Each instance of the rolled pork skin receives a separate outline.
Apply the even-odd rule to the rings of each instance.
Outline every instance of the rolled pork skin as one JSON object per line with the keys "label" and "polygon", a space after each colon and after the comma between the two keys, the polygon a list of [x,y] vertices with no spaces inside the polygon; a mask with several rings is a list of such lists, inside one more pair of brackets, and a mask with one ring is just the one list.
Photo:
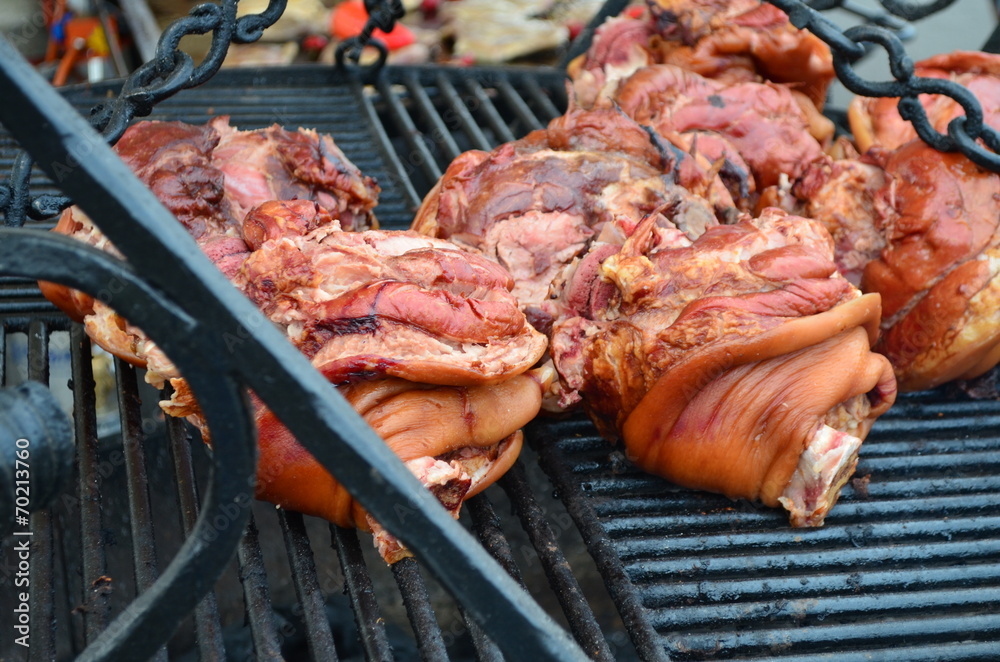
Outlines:
{"label": "rolled pork skin", "polygon": [[[520,429],[538,414],[547,380],[538,370],[519,375],[497,385],[461,387],[429,387],[399,379],[378,380],[340,387],[340,392],[404,463],[421,458],[435,458],[468,448],[477,449],[490,456],[493,462],[483,475],[477,476],[467,492],[459,495],[460,501],[473,496],[503,475],[518,457],[524,439]],[[290,432],[267,408],[259,407],[256,418],[260,436],[269,442],[260,446],[256,497],[288,509],[321,517],[344,527],[371,528],[365,511],[336,479],[296,441]]]}
{"label": "rolled pork skin", "polygon": [[[746,498],[777,507],[810,441],[824,428],[824,417],[837,406],[859,396],[868,397],[870,410],[852,436],[864,437],[874,420],[893,404],[896,392],[892,368],[885,358],[869,350],[877,332],[879,296],[865,295],[820,314],[792,320],[760,335],[745,338],[735,335],[727,341],[704,347],[661,376],[626,419],[621,433],[630,459],[641,468],[685,486],[719,492],[733,498]],[[818,525],[854,468],[856,449],[853,457],[843,459],[848,466],[841,467],[823,502],[797,521],[793,511],[793,525]]]}

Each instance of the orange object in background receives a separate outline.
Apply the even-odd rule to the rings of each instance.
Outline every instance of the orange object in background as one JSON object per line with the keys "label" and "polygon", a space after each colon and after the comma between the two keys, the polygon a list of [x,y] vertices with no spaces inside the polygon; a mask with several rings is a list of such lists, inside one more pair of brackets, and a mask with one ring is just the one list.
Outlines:
{"label": "orange object in background", "polygon": [[[330,21],[330,33],[339,40],[345,40],[360,34],[369,17],[362,0],[348,0],[337,5],[332,11]],[[415,37],[412,31],[404,25],[397,23],[393,29],[388,33],[376,28],[372,33],[373,37],[383,42],[389,50],[395,50],[415,43]]]}
{"label": "orange object in background", "polygon": [[[57,53],[61,53],[58,66],[52,80],[54,86],[64,85],[78,62],[94,57],[108,57],[110,53],[108,37],[98,17],[72,17],[65,21],[61,52],[59,49],[60,44],[50,41],[49,52],[45,59],[55,59]],[[112,33],[111,38],[118,39],[116,22],[112,16],[109,21]]]}

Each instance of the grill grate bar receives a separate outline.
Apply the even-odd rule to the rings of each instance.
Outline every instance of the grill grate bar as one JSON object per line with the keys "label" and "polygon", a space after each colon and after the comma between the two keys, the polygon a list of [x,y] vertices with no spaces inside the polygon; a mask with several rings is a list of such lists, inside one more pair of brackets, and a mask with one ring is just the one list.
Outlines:
{"label": "grill grate bar", "polygon": [[819,598],[793,599],[775,604],[774,600],[723,602],[689,607],[678,606],[667,609],[650,610],[650,618],[655,628],[662,630],[702,630],[705,623],[711,623],[714,629],[748,627],[752,622],[755,629],[763,630],[760,621],[776,629],[793,624],[812,623],[828,619],[835,621],[860,615],[890,618],[911,616],[926,609],[947,608],[956,613],[962,611],[988,611],[1000,605],[1000,587],[980,586],[964,589],[954,588],[948,591],[926,591],[882,592],[873,610],[870,595],[842,595]]}
{"label": "grill grate bar", "polygon": [[106,559],[103,535],[103,519],[101,507],[101,478],[99,474],[99,445],[96,427],[95,383],[91,363],[91,342],[78,323],[71,330],[71,341],[74,348],[71,365],[74,388],[74,417],[79,473],[80,517],[82,556],[82,613],[85,645],[96,638],[107,626],[109,611],[108,591],[105,586]]}
{"label": "grill grate bar", "polygon": [[448,104],[448,109],[452,111],[462,130],[470,140],[474,148],[486,151],[493,149],[493,143],[488,139],[471,113],[465,101],[444,73],[440,73],[436,79],[436,84],[441,95]]}
{"label": "grill grate bar", "polygon": [[282,660],[281,648],[267,585],[267,579],[259,542],[259,534],[252,513],[237,549],[237,554],[240,568],[239,577],[243,587],[246,614],[250,627],[256,660]]}
{"label": "grill grate bar", "polygon": [[320,587],[315,564],[302,514],[279,509],[278,514],[290,567],[291,574],[303,621],[310,653],[312,660],[326,662],[337,662],[337,655],[329,622],[325,617],[324,597]]}
{"label": "grill grate bar", "polygon": [[994,585],[1000,585],[1000,563],[979,563],[971,566],[945,567],[921,569],[869,570],[863,575],[848,572],[761,579],[743,579],[715,580],[709,588],[702,581],[676,582],[672,578],[661,584],[648,584],[643,587],[644,603],[650,610],[674,606],[694,605],[738,598],[752,600],[767,597],[779,599],[792,599],[826,595],[853,594],[859,591],[884,593],[903,590],[913,586],[943,589],[970,585],[971,579]]}
{"label": "grill grate bar", "polygon": [[[880,659],[891,660],[904,660],[908,662],[994,662],[997,658],[997,646],[995,642],[981,642],[966,641],[942,645],[914,646],[893,646],[889,655],[885,649],[870,649],[812,655],[791,655],[778,658],[782,662],[869,662]],[[733,662],[743,662],[758,661],[759,657],[749,658],[726,658]]]}
{"label": "grill grate bar", "polygon": [[[56,622],[55,611],[54,556],[55,542],[51,510],[46,509],[32,514],[30,520],[32,535],[29,543],[31,551],[31,566],[29,572],[30,585],[32,589],[29,602],[32,620],[43,625],[32,627],[31,658],[40,660],[56,658]],[[49,330],[44,322],[36,320],[30,323],[28,329],[28,378],[49,385],[49,369],[48,350]],[[6,356],[0,356],[0,361],[5,360]]]}
{"label": "grill grate bar", "polygon": [[[384,158],[388,169],[389,181],[383,182],[383,186],[390,185],[402,195],[411,212],[405,216],[410,216],[421,203],[422,197],[417,193],[405,167],[394,149],[369,95],[365,93],[360,84],[355,84],[352,88],[353,96],[358,102],[364,113],[365,120],[377,138],[377,143]],[[380,197],[379,209],[383,206]]]}
{"label": "grill grate bar", "polygon": [[640,658],[647,661],[667,662],[668,658],[658,633],[650,625],[647,614],[617,553],[614,546],[588,502],[584,498],[578,483],[572,475],[568,462],[562,457],[554,438],[546,438],[544,427],[532,426],[530,436],[539,455],[540,465],[556,486],[569,513],[574,520],[616,606]]}
{"label": "grill grate bar", "polygon": [[424,119],[433,129],[431,137],[444,151],[444,156],[449,162],[459,155],[461,151],[442,118],[435,109],[434,105],[426,91],[417,79],[415,73],[409,72],[404,79],[407,90]]}
{"label": "grill grate bar", "polygon": [[[784,555],[790,549],[799,549],[808,554],[835,546],[847,537],[871,546],[881,541],[897,545],[907,543],[898,533],[898,523],[889,522],[865,525],[863,531],[856,526],[838,526],[833,524],[811,531],[787,528],[769,533],[744,533],[737,542],[731,534],[725,532],[696,536],[674,536],[668,546],[654,540],[654,536],[662,536],[663,532],[635,530],[634,535],[641,535],[646,538],[617,541],[622,558],[627,560],[642,558],[647,551],[662,559],[678,557],[682,560],[694,553],[752,554],[762,559],[773,551]],[[907,523],[907,539],[924,543],[936,541],[945,542],[957,538],[978,535],[984,528],[1000,526],[1000,517],[949,518],[945,520],[939,518]]]}
{"label": "grill grate bar", "polygon": [[354,530],[331,525],[331,533],[340,562],[347,592],[365,653],[366,659],[382,661],[394,659],[389,643],[384,623],[374,592],[372,582],[365,565],[357,534]]}
{"label": "grill grate bar", "polygon": [[416,159],[428,180],[434,182],[441,176],[442,172],[422,133],[418,130],[411,117],[395,92],[384,78],[380,77],[376,87],[388,110],[390,117],[396,125],[412,153],[411,160]]}
{"label": "grill grate bar", "polygon": [[[181,524],[185,536],[189,535],[195,524],[198,513],[198,499],[190,446],[190,439],[183,421],[166,415],[165,420],[176,485]],[[197,643],[201,660],[214,660],[226,658],[216,595],[214,591],[209,591],[197,606],[194,613],[194,624]],[[162,394],[162,399],[170,399],[170,393],[165,390]]]}
{"label": "grill grate bar", "polygon": [[[525,90],[529,95],[533,101],[544,115],[543,121],[550,121],[563,114],[556,106],[534,78],[526,77],[522,83]],[[565,93],[565,91],[561,88],[556,87],[552,89]],[[566,107],[566,101],[564,97],[561,101],[563,107]]]}
{"label": "grill grate bar", "polygon": [[[824,528],[818,531],[777,531],[774,536],[788,545],[793,543],[843,540],[843,535],[851,533],[856,523],[865,519],[868,514],[878,515],[891,521],[868,524],[865,531],[865,538],[870,540],[883,538],[895,542],[903,542],[917,535],[953,531],[956,527],[950,519],[942,521],[937,519],[943,512],[962,521],[956,526],[966,525],[968,516],[981,512],[985,515],[992,515],[1000,501],[1000,494],[979,494],[972,504],[966,496],[927,498],[924,505],[917,500],[876,502],[861,502],[838,504],[844,511],[831,516]],[[606,523],[610,536],[622,538],[669,534],[681,530],[690,523],[692,533],[697,531],[707,542],[705,549],[727,548],[725,527],[736,516],[732,513],[705,513],[706,522],[700,522],[696,513],[685,516],[660,516],[649,514],[645,517],[623,516]],[[761,541],[761,535],[751,533],[739,542],[740,546],[754,548],[759,545],[775,548],[775,544]],[[901,535],[894,522],[904,516],[912,520],[914,531]],[[783,521],[781,513],[768,514],[759,518],[761,522],[779,523]],[[980,519],[978,529],[988,522],[995,522],[996,518]],[[713,521],[718,523],[717,533],[706,526]],[[688,548],[685,543],[680,542],[678,549]],[[740,518],[749,522],[752,518]]]}
{"label": "grill grate bar", "polygon": [[541,122],[518,92],[514,88],[510,81],[506,78],[501,78],[497,84],[497,88],[501,96],[511,109],[516,117],[522,122],[526,130],[522,133],[543,128],[543,124]]}
{"label": "grill grate bar", "polygon": [[[930,544],[898,545],[891,544],[875,548],[857,547],[840,549],[834,554],[811,550],[807,552],[775,554],[766,558],[767,572],[774,573],[841,571],[875,565],[915,563],[925,566],[937,563],[953,563],[956,557],[968,563],[975,560],[990,561],[1000,556],[1000,539],[980,539],[971,541],[961,541]],[[754,560],[744,557],[715,556],[693,562],[691,558],[668,561],[650,560],[625,565],[632,580],[638,583],[666,577],[706,577],[718,576],[731,577],[746,573]]]}
{"label": "grill grate bar", "polygon": [[[122,436],[124,462],[128,486],[129,518],[132,543],[136,596],[147,589],[155,582],[158,575],[149,496],[149,488],[143,444],[144,440],[136,375],[134,368],[120,358],[115,360],[115,369]],[[166,645],[158,650],[153,659],[164,662],[167,658]]]}
{"label": "grill grate bar", "polygon": [[[842,490],[839,505],[881,502],[898,503],[909,499],[936,496],[1000,493],[1000,476],[951,476],[946,481],[941,478],[912,478],[905,480],[887,480],[883,482],[869,483],[864,489],[864,495],[848,485]],[[603,517],[612,518],[635,516],[648,513],[657,514],[666,509],[695,503],[695,499],[688,495],[678,494],[677,499],[637,494],[595,501],[595,511]],[[789,532],[776,532],[776,537],[790,536]],[[841,519],[838,511],[835,518]],[[936,494],[946,490],[947,494]]]}
{"label": "grill grate bar", "polygon": [[883,425],[880,418],[880,425],[872,431],[865,444],[877,445],[884,440],[902,437],[929,439],[938,438],[948,438],[943,435],[965,435],[971,432],[991,429],[996,430],[1000,423],[1000,415],[985,415],[980,412],[973,411],[964,416],[958,415],[927,420],[919,419],[887,419]]}
{"label": "grill grate bar", "polygon": [[514,141],[515,137],[509,126],[497,109],[481,84],[471,77],[465,80],[465,87],[476,102],[480,111],[496,137],[498,143]]}
{"label": "grill grate bar", "polygon": [[473,529],[482,545],[521,586],[525,586],[523,578],[514,558],[510,543],[503,531],[500,520],[487,496],[482,493],[465,502],[462,507],[471,515]]}
{"label": "grill grate bar", "polygon": [[[815,624],[809,627],[772,630],[714,631],[710,633],[685,634],[675,635],[672,640],[672,647],[678,660],[700,658],[682,654],[684,650],[703,651],[717,649],[725,650],[733,655],[764,655],[784,651],[795,654],[795,645],[808,644],[815,650],[832,650],[852,644],[860,644],[869,649],[874,644],[883,649],[918,640],[932,641],[953,638],[958,646],[964,640],[983,641],[1000,635],[1000,615],[995,614],[967,614],[951,617],[933,617],[910,620],[888,620],[871,623],[857,622],[831,625]],[[893,655],[892,659],[905,659]]]}
{"label": "grill grate bar", "polygon": [[29,577],[31,591],[29,603],[33,620],[39,625],[32,625],[29,655],[29,660],[43,661],[56,659],[56,628],[54,572],[54,536],[51,510],[44,510],[30,514],[30,529],[32,533],[30,545],[31,555],[31,565]]}
{"label": "grill grate bar", "polygon": [[460,610],[468,631],[479,662],[504,662],[503,656],[499,648],[496,643],[489,639],[475,621],[467,616],[464,610]]}
{"label": "grill grate bar", "polygon": [[567,617],[571,631],[581,646],[593,659],[612,661],[614,657],[587,601],[554,534],[545,517],[545,512],[530,492],[523,464],[518,462],[498,481],[509,497],[522,524],[536,552],[563,611]]}
{"label": "grill grate bar", "polygon": [[409,620],[412,624],[421,658],[427,662],[445,661],[449,659],[440,626],[437,621],[427,593],[425,582],[421,576],[416,560],[411,557],[400,560],[390,567],[399,588]]}

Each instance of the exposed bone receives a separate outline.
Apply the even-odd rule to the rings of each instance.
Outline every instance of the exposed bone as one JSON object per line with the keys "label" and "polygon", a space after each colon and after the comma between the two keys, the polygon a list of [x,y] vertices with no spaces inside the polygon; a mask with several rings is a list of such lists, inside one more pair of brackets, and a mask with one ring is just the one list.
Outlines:
{"label": "exposed bone", "polygon": [[800,458],[797,468],[779,501],[789,512],[791,526],[796,527],[821,526],[828,512],[836,502],[842,487],[855,471],[862,440],[824,424],[819,427]]}

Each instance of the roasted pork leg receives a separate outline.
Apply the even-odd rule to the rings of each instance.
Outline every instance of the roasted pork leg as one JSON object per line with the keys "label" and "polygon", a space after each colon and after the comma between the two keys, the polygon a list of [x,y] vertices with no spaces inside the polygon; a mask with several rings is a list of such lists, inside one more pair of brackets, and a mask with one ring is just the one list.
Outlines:
{"label": "roasted pork leg", "polygon": [[768,208],[759,218],[711,228],[694,241],[665,229],[666,221],[650,216],[611,251],[597,243],[590,249],[605,254],[598,267],[600,278],[586,280],[597,294],[586,299],[604,303],[555,322],[550,349],[565,389],[576,393],[605,437],[623,440],[629,458],[644,469],[683,485],[787,508],[793,526],[819,526],[855,467],[859,447],[874,420],[894,402],[896,390],[892,369],[885,357],[870,351],[877,335],[880,306],[878,295],[863,295],[837,273],[829,235],[815,222]]}
{"label": "roasted pork leg", "polygon": [[[377,187],[350,165],[329,138],[304,130],[292,134],[277,127],[254,132],[236,132],[222,119],[200,128],[174,123],[141,123],[131,127],[116,149],[177,217],[216,266],[301,350],[401,457],[418,477],[456,517],[462,501],[496,480],[516,458],[522,443],[518,429],[535,415],[554,374],[551,368],[528,373],[543,355],[548,341],[528,324],[510,290],[514,281],[499,265],[449,243],[409,232],[345,231],[370,226]],[[252,400],[259,434],[258,496],[281,506],[324,517],[341,525],[376,529],[376,544],[389,562],[409,554],[373,522],[260,401]],[[103,302],[59,286],[46,284],[45,294],[83,324],[95,343],[146,370],[146,380],[158,387],[169,382],[174,392],[161,406],[167,414],[190,419],[210,444],[212,438],[187,383],[157,345]],[[80,209],[70,208],[55,229],[109,251],[115,250]],[[269,200],[285,193],[296,199]]]}

